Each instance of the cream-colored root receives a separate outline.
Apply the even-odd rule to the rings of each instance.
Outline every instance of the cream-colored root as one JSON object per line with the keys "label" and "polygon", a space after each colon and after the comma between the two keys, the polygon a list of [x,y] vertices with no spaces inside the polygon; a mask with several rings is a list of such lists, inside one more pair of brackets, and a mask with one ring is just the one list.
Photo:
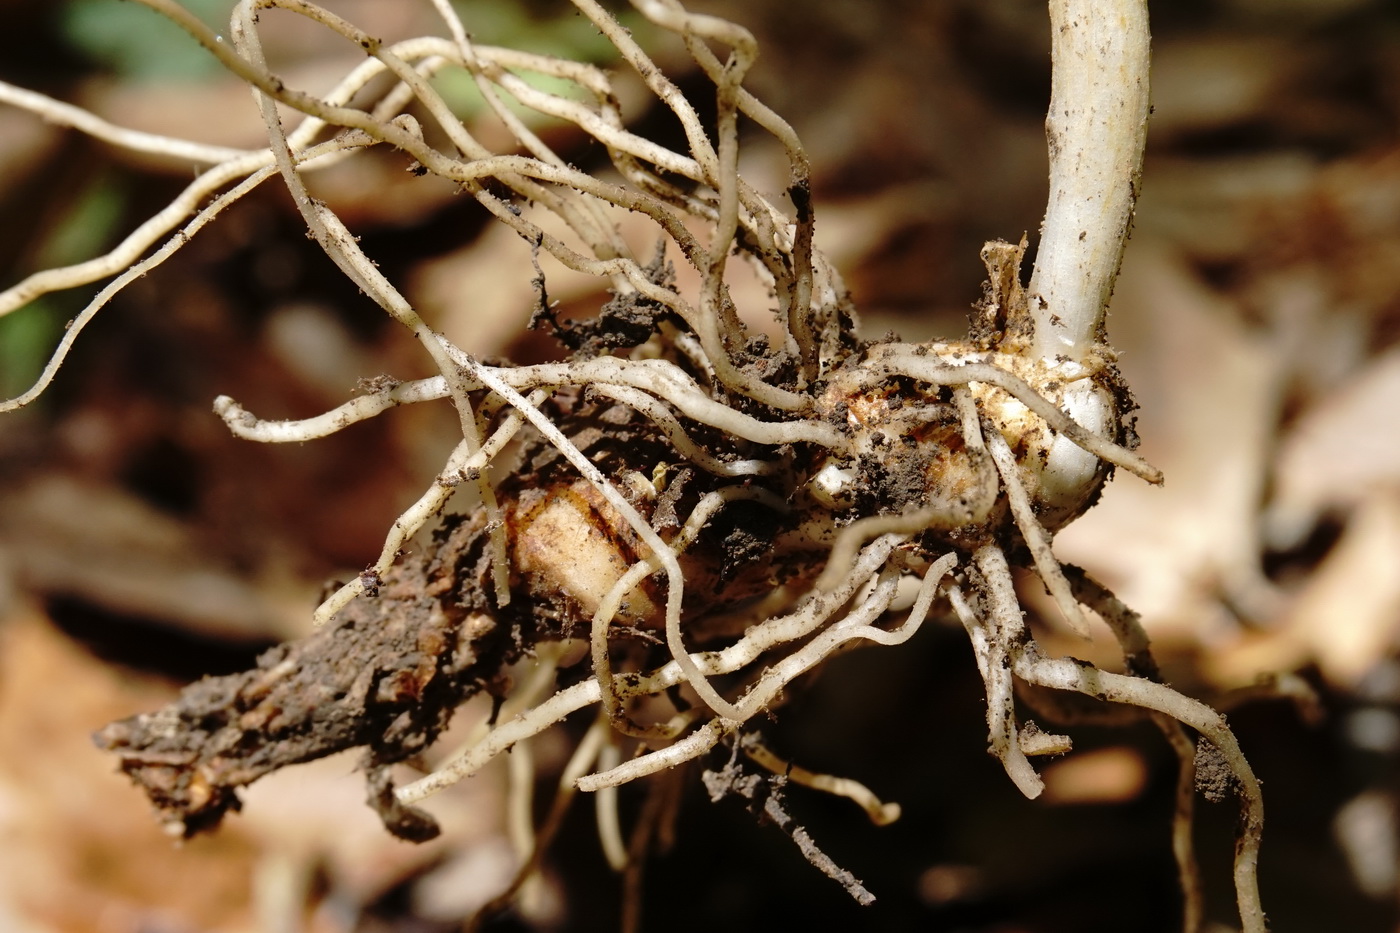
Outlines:
{"label": "cream-colored root", "polygon": [[812,772],[782,759],[753,735],[747,735],[741,742],[741,750],[750,758],[773,774],[780,775],[798,784],[820,791],[849,799],[864,810],[874,825],[881,826],[888,825],[898,820],[902,812],[900,805],[892,802],[883,802],[865,784],[850,778]]}
{"label": "cream-colored root", "polygon": [[1000,474],[1010,509],[1033,560],[1038,574],[1045,584],[1067,624],[1079,636],[1086,639],[1090,637],[1088,623],[1052,550],[1049,536],[1035,515],[1034,507],[1020,475],[1020,467],[1004,437],[996,429],[988,432],[988,447]]}
{"label": "cream-colored root", "polygon": [[[675,564],[675,558],[693,543],[706,523],[728,503],[743,500],[764,502],[777,512],[786,511],[785,503],[763,488],[729,487],[703,496],[671,543],[660,545],[669,549],[671,557],[668,562],[656,554],[635,564],[622,575],[600,602],[590,623],[590,650],[594,675],[599,683],[604,713],[621,729],[629,721],[623,709],[623,698],[617,694],[613,680],[609,650],[612,643],[609,628],[624,599],[643,579],[660,569]],[[693,676],[708,687],[696,666],[694,672],[687,670],[687,681]],[[693,680],[690,685],[704,698],[702,689]],[[671,596],[668,592],[667,618],[669,625]],[[669,738],[669,733],[663,729],[661,734]],[[655,730],[642,730],[649,735]],[[685,670],[686,663],[678,661]]]}
{"label": "cream-colored root", "polygon": [[1107,672],[1074,658],[1046,658],[1027,632],[1015,596],[1010,569],[999,549],[989,548],[979,553],[978,565],[988,591],[988,610],[1007,642],[1007,653],[1016,676],[1038,686],[1071,691],[1109,702],[1125,704],[1164,715],[1199,732],[1216,748],[1234,778],[1242,812],[1234,868],[1236,893],[1244,933],[1265,933],[1267,927],[1259,896],[1257,870],[1263,823],[1263,803],[1261,787],[1223,715],[1201,702],[1185,696],[1163,684],[1145,678]]}

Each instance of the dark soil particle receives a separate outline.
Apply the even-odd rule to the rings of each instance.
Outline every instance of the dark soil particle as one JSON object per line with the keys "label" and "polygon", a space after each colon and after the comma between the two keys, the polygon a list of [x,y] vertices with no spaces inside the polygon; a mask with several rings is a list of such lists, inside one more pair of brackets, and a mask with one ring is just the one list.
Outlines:
{"label": "dark soil particle", "polygon": [[[650,339],[664,319],[674,321],[674,315],[663,304],[634,292],[616,293],[602,306],[597,317],[589,319],[558,321],[553,314],[541,272],[535,280],[538,295],[536,307],[530,322],[531,329],[546,329],[568,349],[586,357],[596,356],[605,351],[636,347]],[[655,259],[644,268],[648,280],[657,285],[668,288],[674,286],[675,266],[665,261],[665,250],[659,250]]]}

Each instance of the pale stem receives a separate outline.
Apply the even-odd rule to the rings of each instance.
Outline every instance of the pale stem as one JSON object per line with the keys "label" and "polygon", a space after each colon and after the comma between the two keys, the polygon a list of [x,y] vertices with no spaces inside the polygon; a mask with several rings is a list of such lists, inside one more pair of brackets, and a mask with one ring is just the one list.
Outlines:
{"label": "pale stem", "polygon": [[1121,263],[1139,188],[1149,109],[1149,32],[1146,0],[1050,0],[1052,32],[1052,92],[1046,127],[1050,158],[1050,192],[1035,266],[1030,283],[1030,307],[1035,322],[1034,355],[1047,360],[1062,356],[1082,363],[1096,342]]}

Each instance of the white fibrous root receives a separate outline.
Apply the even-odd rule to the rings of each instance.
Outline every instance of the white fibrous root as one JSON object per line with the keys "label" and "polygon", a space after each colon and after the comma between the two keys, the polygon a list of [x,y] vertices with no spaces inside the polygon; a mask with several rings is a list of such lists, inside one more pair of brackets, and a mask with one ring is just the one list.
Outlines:
{"label": "white fibrous root", "polygon": [[[465,778],[582,708],[598,714],[557,795],[560,808],[576,790],[598,793],[688,764],[726,743],[732,756],[715,787],[749,795],[781,769],[793,785],[846,796],[883,824],[899,814],[861,783],[784,763],[759,737],[798,677],[855,644],[897,647],[938,614],[964,625],[986,686],[989,745],[1017,787],[1033,798],[1043,787],[1030,757],[1067,752],[1070,737],[1042,732],[1018,715],[1017,681],[1138,708],[1157,721],[1183,759],[1187,803],[1178,806],[1175,846],[1188,899],[1199,897],[1189,842],[1190,728],[1216,749],[1245,809],[1234,877],[1245,930],[1263,931],[1255,877],[1262,806],[1257,782],[1221,716],[1158,682],[1137,617],[1053,554],[1053,532],[1083,513],[1116,467],[1156,484],[1162,475],[1134,452],[1130,401],[1102,327],[1133,211],[1147,109],[1147,26],[1144,0],[1051,0],[1055,34],[1050,203],[1029,290],[1020,281],[1026,241],[986,245],[987,286],[964,341],[862,343],[841,277],[815,248],[808,159],[791,127],[742,86],[757,45],[741,26],[688,12],[675,0],[634,0],[654,28],[676,34],[713,85],[715,121],[708,125],[619,20],[592,0],[571,0],[684,130],[686,151],[672,151],[628,130],[619,111],[616,74],[556,57],[477,45],[449,2],[433,0],[448,35],[387,44],[307,0],[240,0],[226,41],[171,0],[138,0],[175,21],[260,95],[269,148],[249,154],[123,131],[36,95],[2,92],[0,98],[117,145],[214,163],[173,202],[103,258],[34,275],[0,294],[0,316],[47,292],[116,276],[74,321],[36,387],[0,407],[23,406],[47,387],[85,324],[130,280],[153,270],[248,190],[275,176],[290,190],[310,233],[346,276],[417,339],[438,375],[411,383],[380,379],[340,408],[303,421],[264,421],[224,396],[214,406],[236,436],[267,443],[307,442],[402,405],[451,399],[461,436],[432,484],[395,522],[378,557],[316,611],[328,623],[393,577],[410,540],[457,504],[481,539],[480,578],[460,580],[453,597],[473,606],[474,620],[525,612],[540,665],[569,639],[586,640],[592,675],[555,691],[552,677],[505,698],[502,714],[465,747],[395,794],[405,807]],[[522,366],[477,361],[432,328],[377,267],[333,209],[307,188],[316,170],[375,146],[399,151],[414,171],[446,178],[523,238],[535,255],[601,279],[613,297],[592,323],[555,321],[541,271],[536,319],[575,351],[569,361]],[[267,70],[259,48],[259,11],[275,7],[303,16],[362,48],[367,58],[324,97],[295,90]],[[1011,568],[1031,569],[1050,591],[1065,625],[1087,636],[1089,605],[1120,640],[1128,675],[1044,655],[1024,622]],[[789,157],[788,209],[769,200],[738,174],[740,127],[771,134]],[[570,124],[608,151],[617,174],[601,179],[575,169],[530,128],[525,112]],[[468,74],[510,146],[497,152],[450,108],[429,78],[448,69]],[[726,270],[748,262],[771,288],[781,336],[759,339],[738,315]],[[626,862],[614,799],[599,804],[610,861]],[[804,853],[863,902],[871,894],[793,832]],[[614,223],[618,209],[652,221],[651,242],[628,243]],[[549,834],[517,827],[529,874]],[[682,292],[667,264],[691,266],[699,287]]]}

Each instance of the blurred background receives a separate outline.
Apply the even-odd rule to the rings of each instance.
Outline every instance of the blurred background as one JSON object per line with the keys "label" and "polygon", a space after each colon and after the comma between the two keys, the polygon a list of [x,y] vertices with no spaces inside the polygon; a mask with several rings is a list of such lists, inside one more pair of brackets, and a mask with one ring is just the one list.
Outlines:
{"label": "blurred background", "polygon": [[[401,409],[314,444],[270,447],[232,439],[209,407],[227,393],[263,417],[305,417],[345,401],[361,377],[427,375],[428,360],[308,242],[286,192],[269,183],[124,293],[88,328],[49,393],[29,409],[0,417],[0,929],[24,932],[449,931],[507,882],[514,862],[500,814],[504,774],[491,771],[430,801],[446,833],[423,847],[392,840],[365,806],[353,755],[293,768],[262,781],[219,833],[176,847],[150,819],[146,803],[88,738],[103,723],[158,706],[198,676],[242,670],[267,646],[304,632],[323,583],[352,574],[376,556],[386,528],[440,466],[454,429],[446,406]],[[1108,328],[1138,402],[1142,452],[1169,477],[1160,490],[1123,476],[1055,545],[1142,613],[1169,681],[1186,693],[1225,705],[1267,795],[1262,891],[1276,932],[1399,930],[1400,611],[1400,8],[1387,0],[1176,0],[1154,4],[1154,106],[1143,195]],[[900,822],[876,829],[849,802],[791,789],[790,812],[879,899],[861,909],[735,799],[710,804],[691,775],[672,848],[645,871],[644,926],[680,930],[798,927],[1024,933],[1179,929],[1168,833],[1175,760],[1151,726],[1072,728],[1076,752],[1045,767],[1046,796],[1024,801],[985,751],[982,688],[960,627],[943,624],[900,649],[859,651],[830,663],[771,724],[769,745],[806,768],[856,777],[904,808]],[[960,336],[983,274],[977,251],[986,239],[1035,236],[1046,194],[1043,115],[1049,92],[1048,19],[1036,0],[696,1],[691,8],[730,17],[754,30],[764,51],[748,86],[797,128],[814,162],[818,242],[846,274],[869,335]],[[261,127],[249,93],[176,29],[127,2],[0,0],[0,79],[79,104],[123,125],[237,147],[258,147]],[[524,328],[532,301],[529,249],[442,183],[405,173],[402,159],[376,154],[316,175],[312,183],[431,322],[473,352],[528,362],[561,352]],[[193,167],[120,151],[0,106],[0,285],[108,250],[191,181]],[[602,860],[587,800],[572,813],[530,903],[492,929],[616,930],[622,884]],[[563,0],[459,0],[457,6],[476,40],[609,62],[611,49]],[[0,393],[28,388],[63,329],[97,287],[52,294],[0,321]],[[323,92],[363,54],[293,16],[269,11],[262,31],[274,66],[292,86]],[[1200,804],[1198,836],[1213,922],[1230,925],[1233,806]],[[386,40],[442,31],[427,3],[331,0],[334,11]],[[628,25],[699,104],[707,91],[679,48],[632,15]],[[744,173],[773,196],[786,185],[778,153],[755,136]],[[1036,633],[1051,650],[1111,662],[1111,645],[1075,642],[1045,612]],[[602,168],[606,154],[560,126],[543,131],[580,168]],[[1260,698],[1260,676],[1294,674],[1321,702]],[[606,299],[595,285],[550,290],[578,315]],[[635,124],[664,141],[671,124],[639,99],[628,102]],[[562,734],[535,743],[544,774],[570,750]],[[212,25],[227,20],[228,0],[187,3]]]}

